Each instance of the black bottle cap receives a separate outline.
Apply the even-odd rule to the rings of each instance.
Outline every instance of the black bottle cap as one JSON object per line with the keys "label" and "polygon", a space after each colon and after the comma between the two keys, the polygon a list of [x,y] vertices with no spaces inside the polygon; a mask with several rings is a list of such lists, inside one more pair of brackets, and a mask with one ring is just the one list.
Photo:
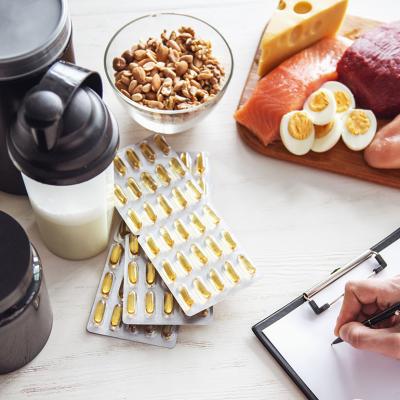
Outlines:
{"label": "black bottle cap", "polygon": [[52,66],[38,85],[28,92],[18,111],[17,120],[10,130],[8,137],[8,148],[10,156],[17,168],[26,175],[39,182],[52,185],[68,185],[77,184],[88,180],[98,175],[110,165],[116,153],[119,142],[118,128],[115,119],[108,110],[101,98],[102,90],[101,80],[98,74],[65,62],[60,61]]}
{"label": "black bottle cap", "polygon": [[0,211],[0,272],[2,277],[0,280],[0,314],[13,306],[25,295],[28,288],[32,281],[32,251],[29,239],[24,230],[19,223],[6,213]]}
{"label": "black bottle cap", "polygon": [[0,81],[18,78],[44,68],[55,61],[65,49],[71,36],[71,25],[66,0],[19,0],[15,1],[5,0],[0,0]]}

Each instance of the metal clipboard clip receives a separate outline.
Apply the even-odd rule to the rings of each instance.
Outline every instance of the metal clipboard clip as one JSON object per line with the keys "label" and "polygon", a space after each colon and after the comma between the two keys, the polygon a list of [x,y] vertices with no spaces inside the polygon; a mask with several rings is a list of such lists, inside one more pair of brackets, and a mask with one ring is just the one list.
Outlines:
{"label": "metal clipboard clip", "polygon": [[325,280],[321,282],[314,286],[303,294],[304,299],[308,302],[313,311],[318,315],[330,308],[334,304],[341,299],[344,295],[344,293],[339,296],[330,302],[319,306],[312,298],[318,293],[343,276],[370,258],[374,257],[377,262],[380,265],[374,269],[373,268],[372,274],[367,277],[368,278],[376,275],[384,269],[386,268],[387,264],[381,255],[377,252],[372,250],[368,250],[359,256],[359,257],[342,267],[335,269],[329,277]]}

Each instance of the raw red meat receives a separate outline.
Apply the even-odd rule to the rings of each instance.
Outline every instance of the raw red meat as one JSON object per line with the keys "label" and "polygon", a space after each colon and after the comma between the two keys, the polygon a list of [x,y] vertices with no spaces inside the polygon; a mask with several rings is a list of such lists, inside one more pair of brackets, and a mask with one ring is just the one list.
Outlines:
{"label": "raw red meat", "polygon": [[386,24],[367,32],[354,42],[347,50],[338,64],[337,69],[339,76],[339,80],[350,88],[353,92],[356,99],[357,107],[370,109],[380,118],[392,118],[400,113],[400,21]]}

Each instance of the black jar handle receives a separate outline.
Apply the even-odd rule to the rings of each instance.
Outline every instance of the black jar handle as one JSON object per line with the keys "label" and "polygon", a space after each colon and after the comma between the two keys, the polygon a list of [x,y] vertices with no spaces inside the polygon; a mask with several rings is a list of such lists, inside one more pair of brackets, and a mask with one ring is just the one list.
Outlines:
{"label": "black jar handle", "polygon": [[59,61],[50,68],[39,83],[33,90],[29,92],[25,99],[25,114],[24,116],[36,143],[40,150],[49,151],[55,147],[61,130],[62,119],[64,112],[70,103],[76,92],[80,87],[85,86],[89,87],[102,97],[102,84],[100,76],[97,72],[91,71],[67,62]]}

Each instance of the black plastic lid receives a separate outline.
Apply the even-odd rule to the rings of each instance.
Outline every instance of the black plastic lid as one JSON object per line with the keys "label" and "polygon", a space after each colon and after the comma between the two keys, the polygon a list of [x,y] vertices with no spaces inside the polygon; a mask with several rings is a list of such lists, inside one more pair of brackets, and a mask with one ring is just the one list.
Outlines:
{"label": "black plastic lid", "polygon": [[0,0],[0,81],[18,78],[42,69],[55,61],[66,48],[71,36],[72,27],[67,8],[66,0]]}
{"label": "black plastic lid", "polygon": [[0,210],[0,271],[1,275],[0,284],[0,313],[1,313],[13,306],[24,296],[33,278],[32,269],[32,251],[29,239],[24,230],[15,219]]}
{"label": "black plastic lid", "polygon": [[54,64],[39,83],[26,96],[18,111],[17,120],[10,130],[7,141],[9,154],[17,168],[26,175],[39,182],[52,185],[69,185],[81,183],[98,175],[110,165],[116,153],[119,142],[118,128],[115,120],[102,100],[102,86],[99,74],[61,61]]}

